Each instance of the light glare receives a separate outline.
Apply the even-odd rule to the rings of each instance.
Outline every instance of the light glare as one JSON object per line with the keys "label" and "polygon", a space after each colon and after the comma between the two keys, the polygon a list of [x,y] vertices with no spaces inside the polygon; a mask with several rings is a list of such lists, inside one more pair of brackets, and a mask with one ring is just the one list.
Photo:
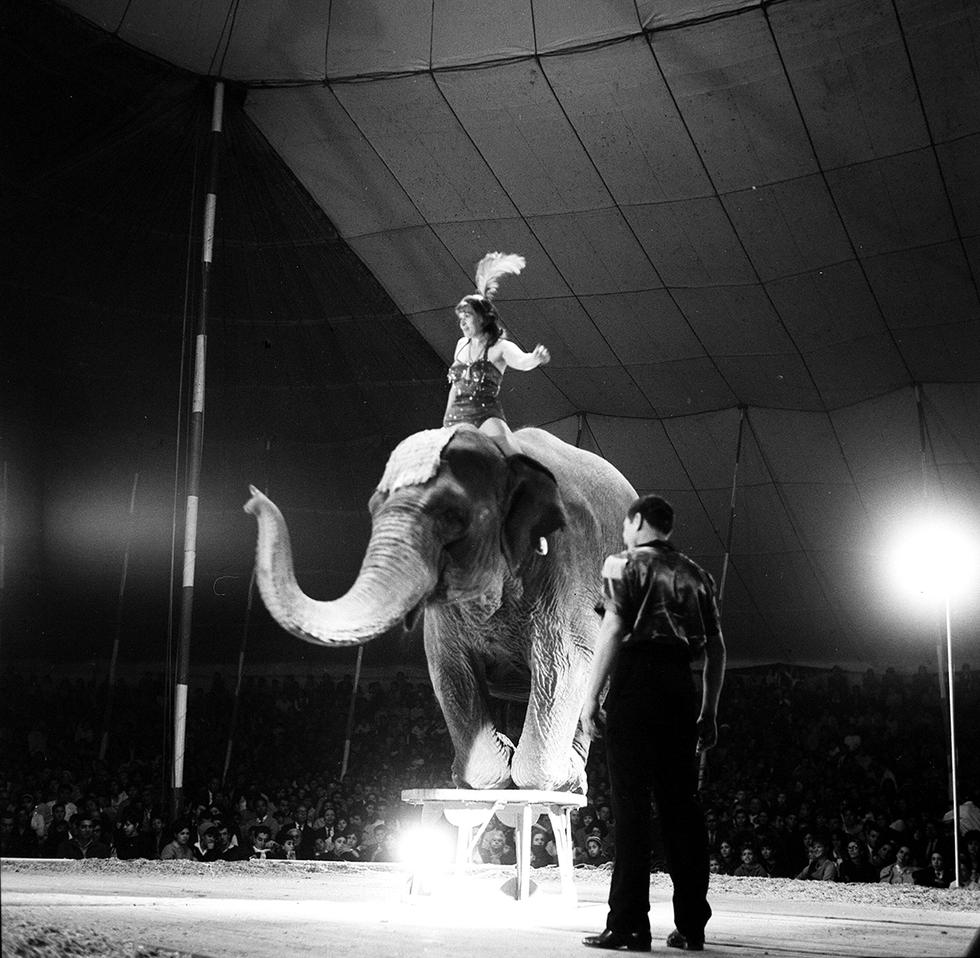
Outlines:
{"label": "light glare", "polygon": [[890,577],[898,591],[910,597],[922,596],[935,599],[967,597],[973,599],[980,595],[980,536],[970,523],[945,516],[930,516],[910,520],[894,537],[887,554]]}
{"label": "light glare", "polygon": [[446,830],[434,827],[415,826],[406,828],[400,836],[397,847],[397,858],[405,863],[415,872],[425,872],[439,869],[453,862],[454,850],[452,841]]}

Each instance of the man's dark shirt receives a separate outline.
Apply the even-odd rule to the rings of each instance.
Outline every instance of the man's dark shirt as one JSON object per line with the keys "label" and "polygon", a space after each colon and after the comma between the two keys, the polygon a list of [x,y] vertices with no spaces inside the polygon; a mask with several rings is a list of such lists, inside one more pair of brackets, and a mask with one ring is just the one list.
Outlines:
{"label": "man's dark shirt", "polygon": [[58,858],[79,860],[90,858],[108,859],[111,854],[110,848],[100,841],[94,840],[84,847],[75,839],[70,839],[62,842],[58,850]]}
{"label": "man's dark shirt", "polygon": [[693,660],[701,654],[708,636],[721,635],[713,579],[708,573],[665,541],[658,540],[608,557],[602,571],[606,607],[618,613],[629,632],[623,643],[635,644],[646,643],[687,652]]}

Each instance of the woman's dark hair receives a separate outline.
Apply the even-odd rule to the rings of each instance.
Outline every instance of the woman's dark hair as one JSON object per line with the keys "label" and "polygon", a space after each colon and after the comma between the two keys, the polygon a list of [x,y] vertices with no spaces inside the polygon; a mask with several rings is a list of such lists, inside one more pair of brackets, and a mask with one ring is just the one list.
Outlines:
{"label": "woman's dark hair", "polygon": [[463,298],[472,307],[475,313],[482,321],[483,327],[482,331],[488,335],[488,346],[492,346],[499,340],[507,337],[507,331],[501,322],[499,315],[492,301],[482,296],[474,295]]}

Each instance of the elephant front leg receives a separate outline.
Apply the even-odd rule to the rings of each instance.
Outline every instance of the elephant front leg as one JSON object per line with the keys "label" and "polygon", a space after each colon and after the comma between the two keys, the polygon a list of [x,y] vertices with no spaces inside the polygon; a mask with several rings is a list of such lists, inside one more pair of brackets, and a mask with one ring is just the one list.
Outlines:
{"label": "elephant front leg", "polygon": [[512,764],[512,778],[517,788],[587,792],[586,765],[589,743],[579,724],[580,715],[591,664],[592,652],[581,643],[570,641],[570,629],[537,638],[532,651],[531,674],[531,690],[525,722]]}
{"label": "elephant front leg", "polygon": [[[455,751],[452,772],[454,784],[460,788],[483,789],[500,789],[512,787],[511,768],[514,746],[506,736],[495,728],[488,706],[483,676],[474,665],[466,649],[455,647],[448,653],[444,644],[438,643],[426,634],[426,645],[430,675],[435,693],[441,707]],[[442,649],[430,649],[430,640],[432,645],[441,645]]]}

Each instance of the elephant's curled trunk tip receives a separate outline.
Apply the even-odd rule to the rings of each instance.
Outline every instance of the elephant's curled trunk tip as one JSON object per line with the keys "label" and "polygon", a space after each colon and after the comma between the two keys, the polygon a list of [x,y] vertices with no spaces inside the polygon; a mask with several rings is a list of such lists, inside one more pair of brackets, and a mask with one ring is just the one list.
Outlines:
{"label": "elephant's curled trunk tip", "polygon": [[250,484],[249,489],[251,497],[243,507],[245,512],[256,516],[263,504],[268,501],[266,496],[256,487]]}

